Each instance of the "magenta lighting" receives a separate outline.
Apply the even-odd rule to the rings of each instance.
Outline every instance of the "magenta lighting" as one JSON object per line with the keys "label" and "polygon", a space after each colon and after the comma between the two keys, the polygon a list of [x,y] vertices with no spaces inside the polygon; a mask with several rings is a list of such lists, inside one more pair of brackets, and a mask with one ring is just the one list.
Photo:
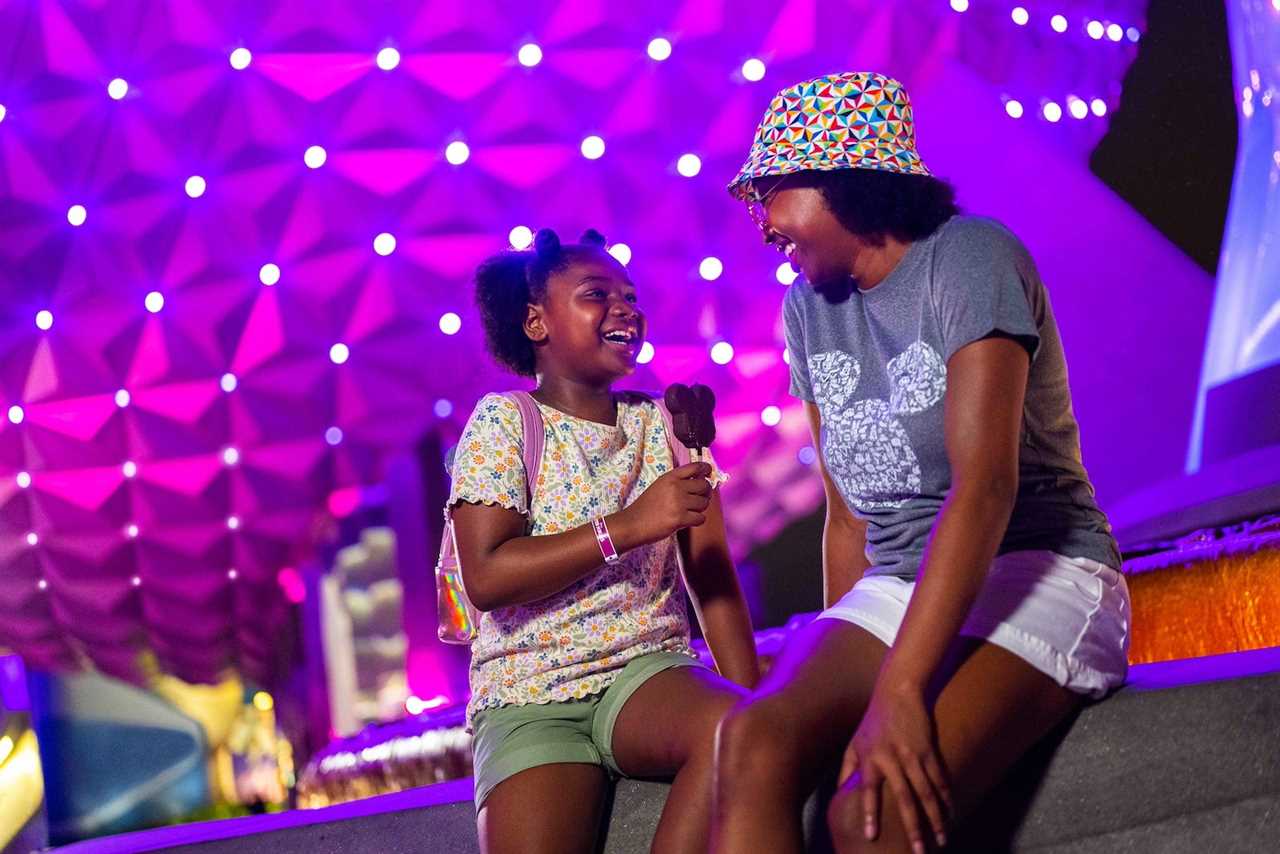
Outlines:
{"label": "magenta lighting", "polygon": [[[74,670],[85,658],[110,675],[141,680],[133,638],[145,638],[161,669],[191,682],[216,682],[231,668],[260,685],[271,681],[275,641],[295,617],[276,577],[315,558],[333,515],[329,495],[360,495],[383,484],[391,463],[428,438],[449,449],[484,393],[529,385],[492,364],[472,290],[476,265],[499,251],[531,253],[536,231],[552,227],[567,244],[596,228],[633,283],[648,329],[624,388],[659,391],[675,381],[714,388],[730,541],[745,553],[822,499],[806,428],[791,398],[779,313],[798,272],[762,240],[743,206],[724,190],[745,160],[755,126],[780,87],[875,56],[912,90],[925,158],[973,210],[1002,219],[1033,246],[1065,332],[1136,281],[1159,281],[1170,313],[1158,319],[1170,340],[1189,340],[1187,295],[1214,291],[1089,173],[1089,156],[1106,130],[1146,21],[1146,2],[989,4],[885,0],[866,15],[837,0],[656,3],[501,3],[501,20],[482,20],[483,4],[461,3],[445,16],[417,0],[335,4],[232,3],[197,0],[79,2],[3,3],[0,90],[0,341],[0,513],[11,523],[0,535],[0,575],[18,593],[0,600],[0,641],[37,669]],[[1072,367],[1081,387],[1113,390],[1105,404],[1082,392],[1077,404],[1099,493],[1126,483],[1120,444],[1164,410],[1115,402],[1132,385],[1134,401],[1177,398],[1133,383],[1125,334],[1099,328]],[[67,626],[90,625],[103,642],[88,649]],[[1036,232],[1047,208],[1070,216]],[[428,703],[436,686],[412,684],[411,691]],[[1102,39],[1089,38],[1088,20],[1102,22]],[[993,163],[1019,179],[992,180]]]}

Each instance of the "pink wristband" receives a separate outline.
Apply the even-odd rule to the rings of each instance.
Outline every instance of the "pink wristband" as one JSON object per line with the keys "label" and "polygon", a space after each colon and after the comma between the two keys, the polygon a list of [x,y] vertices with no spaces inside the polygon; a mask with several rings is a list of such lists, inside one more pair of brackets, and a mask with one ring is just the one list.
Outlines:
{"label": "pink wristband", "polygon": [[618,563],[620,559],[619,555],[613,543],[603,516],[592,518],[591,523],[600,549],[606,564],[612,565]]}

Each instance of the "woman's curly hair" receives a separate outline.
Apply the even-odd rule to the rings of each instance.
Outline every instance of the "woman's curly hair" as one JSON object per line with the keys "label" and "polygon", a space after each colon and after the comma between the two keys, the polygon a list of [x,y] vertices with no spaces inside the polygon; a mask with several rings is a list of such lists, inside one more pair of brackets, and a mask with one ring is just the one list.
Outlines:
{"label": "woman's curly hair", "polygon": [[577,244],[563,244],[552,229],[540,229],[535,236],[531,250],[504,250],[480,263],[475,275],[475,292],[488,349],[500,365],[520,376],[534,377],[536,368],[534,345],[523,331],[529,304],[539,302],[546,297],[547,283],[551,275],[567,268],[574,258],[586,252],[604,249],[606,242],[604,236],[594,229],[588,229]]}
{"label": "woman's curly hair", "polygon": [[822,194],[827,205],[842,225],[851,232],[878,244],[891,237],[903,242],[912,242],[929,236],[959,211],[952,186],[944,180],[931,176],[904,174],[868,169],[843,169],[831,171],[810,171],[798,174],[799,184],[817,188]]}

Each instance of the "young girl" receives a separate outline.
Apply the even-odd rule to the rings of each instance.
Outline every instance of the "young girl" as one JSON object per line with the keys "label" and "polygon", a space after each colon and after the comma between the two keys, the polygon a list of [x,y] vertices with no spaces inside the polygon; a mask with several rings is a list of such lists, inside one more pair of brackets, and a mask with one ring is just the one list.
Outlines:
{"label": "young girl", "polygon": [[[697,463],[675,468],[661,412],[649,399],[612,392],[613,383],[632,373],[647,328],[626,269],[605,251],[603,236],[589,230],[580,244],[562,245],[553,231],[541,230],[530,252],[501,252],[480,265],[475,282],[489,350],[504,367],[538,381],[534,396],[544,422],[545,442],[537,483],[527,484],[522,458],[523,432],[518,406],[502,395],[487,395],[477,405],[458,444],[450,499],[467,593],[482,615],[472,653],[468,720],[474,732],[475,797],[483,851],[593,851],[609,776],[676,777],[654,841],[654,851],[706,851],[708,834],[714,733],[721,716],[756,682],[758,670],[748,614],[727,548],[719,497],[712,485],[713,465]],[[720,674],[700,665],[690,652],[686,603],[680,588],[679,549],[683,552],[685,581]]]}

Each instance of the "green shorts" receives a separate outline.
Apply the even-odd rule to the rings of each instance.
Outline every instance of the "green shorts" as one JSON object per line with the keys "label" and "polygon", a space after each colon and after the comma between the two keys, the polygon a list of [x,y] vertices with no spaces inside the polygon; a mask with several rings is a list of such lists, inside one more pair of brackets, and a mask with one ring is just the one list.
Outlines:
{"label": "green shorts", "polygon": [[518,773],[540,765],[563,763],[583,763],[603,766],[612,777],[622,773],[613,759],[612,740],[614,726],[625,703],[642,684],[659,672],[678,666],[706,666],[689,655],[672,652],[657,652],[638,657],[625,665],[613,683],[604,691],[581,700],[497,707],[476,713],[473,723],[473,752],[475,803],[477,811],[498,784]]}

